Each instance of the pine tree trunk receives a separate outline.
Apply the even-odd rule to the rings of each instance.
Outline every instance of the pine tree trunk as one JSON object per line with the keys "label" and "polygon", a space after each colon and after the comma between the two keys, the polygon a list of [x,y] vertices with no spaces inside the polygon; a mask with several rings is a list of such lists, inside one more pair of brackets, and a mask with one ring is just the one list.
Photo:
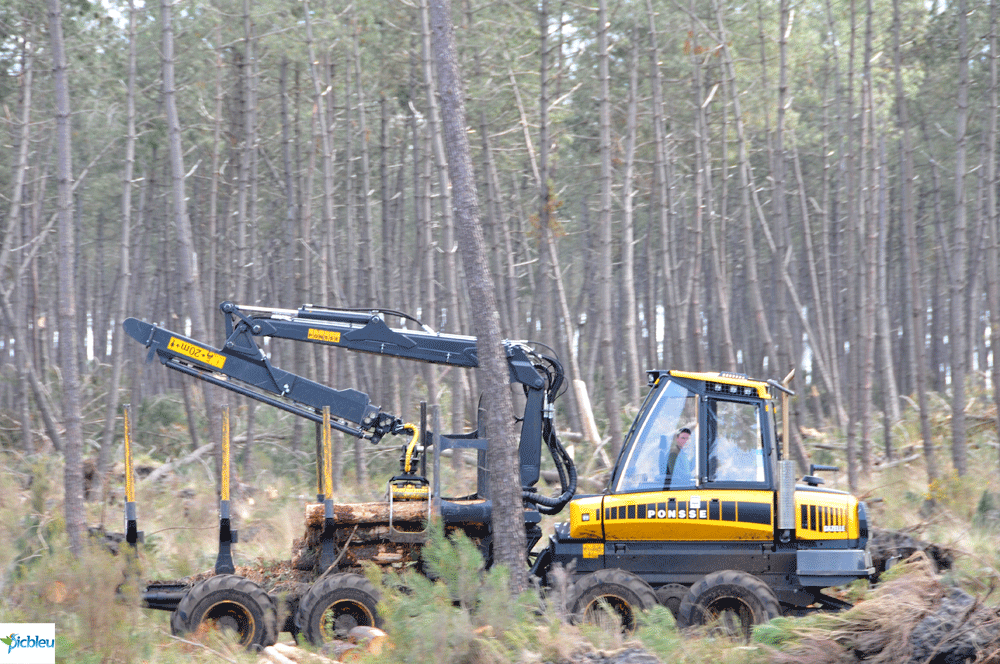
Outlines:
{"label": "pine tree trunk", "polygon": [[997,34],[998,18],[997,2],[990,2],[989,59],[990,80],[986,160],[986,220],[989,238],[987,245],[987,287],[988,307],[991,313],[990,324],[991,335],[992,369],[991,379],[997,420],[997,431],[1000,432],[1000,219],[998,219],[997,192],[996,151],[998,128],[998,56],[998,39]]}
{"label": "pine tree trunk", "polygon": [[116,324],[112,332],[112,365],[108,388],[107,405],[98,461],[98,472],[104,475],[110,462],[119,400],[119,390],[123,361],[123,332],[121,324],[125,317],[131,291],[131,279],[130,252],[132,219],[131,214],[136,135],[135,118],[136,58],[136,19],[134,3],[130,0],[128,18],[129,23],[128,76],[127,82],[125,155],[122,196],[121,236],[119,256],[118,292],[112,319]]}
{"label": "pine tree trunk", "polygon": [[859,275],[860,300],[859,305],[860,322],[859,403],[859,417],[861,425],[861,455],[862,471],[865,478],[870,477],[874,463],[872,438],[874,427],[873,383],[875,372],[875,353],[877,286],[877,227],[876,196],[877,184],[875,146],[875,116],[871,61],[873,49],[872,35],[873,4],[871,0],[866,0],[861,92],[861,141],[859,146],[860,158],[861,190],[858,203],[860,213],[857,218],[858,246],[861,250],[859,265],[863,266]]}
{"label": "pine tree trunk", "polygon": [[609,421],[606,435],[610,437],[612,456],[617,458],[622,442],[622,437],[618,397],[612,305],[612,265],[614,249],[612,223],[611,109],[608,40],[607,5],[606,0],[598,0],[598,32],[597,36],[599,101],[600,209],[598,223],[598,239],[601,248],[598,256],[597,303],[599,331],[598,335],[605,415]]}
{"label": "pine tree trunk", "polygon": [[70,105],[66,54],[64,48],[60,0],[48,0],[48,24],[52,54],[56,123],[56,151],[58,238],[59,253],[62,259],[58,261],[59,323],[62,380],[65,471],[64,478],[66,528],[70,549],[75,556],[82,554],[85,523],[82,462],[83,443],[80,392],[79,360],[77,355],[76,304],[76,287],[74,271],[73,185]]}
{"label": "pine tree trunk", "polygon": [[635,241],[634,218],[634,181],[638,103],[638,27],[634,28],[630,58],[626,145],[624,159],[623,188],[621,197],[623,205],[622,220],[622,269],[620,278],[624,295],[622,316],[623,324],[623,342],[625,347],[627,392],[629,404],[638,407],[640,403],[640,387],[643,383],[639,362],[637,339],[637,321],[638,315],[635,286],[636,278],[634,245]]}
{"label": "pine tree trunk", "polygon": [[22,247],[16,254],[15,264],[11,268],[13,288],[11,294],[15,299],[9,327],[14,340],[15,364],[17,375],[17,412],[21,430],[22,448],[26,454],[34,453],[30,406],[31,378],[28,373],[33,370],[31,335],[28,322],[29,275],[21,268],[17,267],[28,254],[28,243],[30,239],[29,213],[24,204],[25,179],[29,166],[28,159],[31,136],[31,117],[33,93],[35,36],[33,30],[26,29],[21,52],[20,112],[16,137],[16,152],[9,212],[7,219],[8,224],[0,250],[0,273],[7,282],[8,266],[12,246]]}
{"label": "pine tree trunk", "polygon": [[[163,102],[167,127],[171,184],[171,195],[173,218],[177,244],[177,264],[184,296],[185,314],[190,319],[192,335],[195,339],[205,339],[208,335],[199,272],[192,231],[186,208],[185,175],[180,123],[176,105],[176,93],[174,71],[174,43],[172,21],[172,6],[170,0],[161,0],[162,60]],[[209,418],[211,432],[220,430],[219,414],[214,406],[216,400],[211,386],[205,386],[203,390],[205,405]],[[216,477],[221,479],[221,445],[215,453]]]}
{"label": "pine tree trunk", "polygon": [[678,300],[673,269],[675,262],[671,255],[673,244],[669,239],[672,214],[672,199],[670,195],[668,152],[663,106],[662,75],[660,70],[658,38],[654,11],[651,0],[646,0],[649,41],[651,99],[654,146],[653,179],[655,193],[653,206],[655,216],[652,221],[659,232],[660,248],[656,270],[653,275],[654,281],[662,283],[663,303],[666,314],[664,321],[663,360],[665,366],[673,366],[675,359],[671,350],[680,334],[675,316],[668,314],[677,310]]}
{"label": "pine tree trunk", "polygon": [[517,445],[513,429],[513,409],[508,381],[508,372],[499,325],[499,319],[486,257],[486,248],[479,219],[479,209],[466,124],[463,92],[457,61],[449,0],[431,0],[430,9],[433,43],[438,69],[444,136],[447,141],[449,174],[453,190],[460,245],[468,281],[478,342],[478,353],[488,415],[487,432],[492,442],[487,453],[490,472],[489,492],[493,503],[493,563],[507,566],[510,573],[510,590],[517,595],[527,588],[527,571],[524,564],[526,544],[521,504],[520,483],[511,479],[519,477]]}
{"label": "pine tree trunk", "polygon": [[967,0],[958,0],[956,8],[958,19],[958,77],[955,139],[954,222],[950,232],[954,240],[952,247],[950,288],[951,300],[951,325],[949,334],[952,396],[952,464],[960,477],[967,473],[967,446],[965,404],[965,383],[968,364],[967,351],[968,332],[966,328],[965,303],[967,296],[967,259],[968,249],[965,183],[969,74],[968,14]]}

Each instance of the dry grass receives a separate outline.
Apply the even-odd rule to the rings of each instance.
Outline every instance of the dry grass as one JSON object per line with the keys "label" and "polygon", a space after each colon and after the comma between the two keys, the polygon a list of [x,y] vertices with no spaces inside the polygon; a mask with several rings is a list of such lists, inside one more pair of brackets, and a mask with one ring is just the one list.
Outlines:
{"label": "dry grass", "polygon": [[946,600],[957,592],[944,583],[927,557],[919,553],[892,570],[885,581],[865,599],[844,613],[819,615],[800,620],[779,619],[758,630],[756,637],[775,648],[770,658],[773,664],[844,664],[862,661],[874,664],[900,664],[924,661],[928,650],[926,639],[935,640],[928,632],[934,628],[942,644],[954,643],[973,636],[983,654],[996,650],[1000,643],[1000,621],[995,610],[982,605],[978,600],[963,604],[959,592],[959,601]]}

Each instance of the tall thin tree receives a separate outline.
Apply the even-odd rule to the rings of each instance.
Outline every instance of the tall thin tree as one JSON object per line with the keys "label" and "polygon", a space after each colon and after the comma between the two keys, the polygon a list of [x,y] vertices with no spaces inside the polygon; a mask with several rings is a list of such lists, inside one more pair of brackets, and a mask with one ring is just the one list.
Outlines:
{"label": "tall thin tree", "polygon": [[70,550],[77,556],[81,555],[83,544],[84,518],[82,453],[83,443],[78,349],[79,345],[76,327],[76,283],[74,271],[75,242],[73,220],[73,180],[69,83],[62,25],[62,13],[60,0],[48,0],[49,35],[52,52],[56,123],[58,245],[61,258],[58,263],[59,322],[58,326],[62,379],[65,470],[64,477],[66,532],[69,538]]}
{"label": "tall thin tree", "polygon": [[961,477],[967,473],[967,451],[965,405],[965,385],[968,362],[967,355],[967,341],[969,333],[966,327],[965,307],[967,283],[966,267],[968,248],[966,196],[965,189],[969,87],[968,0],[958,0],[956,7],[958,22],[958,77],[956,95],[954,210],[954,222],[951,230],[954,241],[952,245],[950,278],[951,314],[951,326],[949,335],[952,394],[952,416],[951,421],[952,443],[952,462],[955,470]]}
{"label": "tall thin tree", "polygon": [[611,106],[608,37],[607,0],[598,0],[597,18],[598,22],[597,39],[598,58],[599,112],[600,205],[597,231],[600,244],[597,288],[599,331],[598,343],[600,352],[604,407],[608,423],[607,434],[610,438],[613,456],[617,455],[622,443],[617,384],[617,363],[615,359],[615,345],[612,321],[612,263],[613,259],[612,204]]}
{"label": "tall thin tree", "polygon": [[[122,191],[121,234],[119,260],[118,287],[113,319],[116,323],[124,320],[130,293],[131,271],[130,261],[132,196],[136,137],[135,112],[135,93],[137,73],[136,58],[136,12],[133,0],[128,1],[128,23],[129,45],[126,104],[126,133]],[[112,332],[112,368],[108,391],[107,406],[99,456],[98,470],[102,473],[106,470],[111,457],[111,449],[119,399],[118,395],[123,363],[123,330],[117,324]]]}
{"label": "tall thin tree", "polygon": [[527,572],[524,561],[526,543],[521,505],[520,483],[513,478],[518,478],[517,446],[513,428],[513,407],[508,381],[508,371],[499,326],[499,317],[486,255],[486,246],[479,218],[479,207],[466,123],[463,87],[458,66],[451,14],[450,0],[429,0],[432,40],[438,72],[444,138],[447,146],[448,170],[452,185],[459,244],[468,281],[478,342],[477,346],[488,416],[486,429],[491,441],[487,455],[490,472],[489,490],[493,505],[493,563],[508,566],[511,592],[518,593],[527,587]]}

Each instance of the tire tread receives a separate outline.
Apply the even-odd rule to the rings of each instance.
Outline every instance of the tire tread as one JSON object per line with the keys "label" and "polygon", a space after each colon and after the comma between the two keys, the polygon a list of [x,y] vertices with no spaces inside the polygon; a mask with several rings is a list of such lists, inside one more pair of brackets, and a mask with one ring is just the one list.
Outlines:
{"label": "tire tread", "polygon": [[696,612],[699,608],[699,600],[706,593],[715,588],[727,586],[734,586],[742,588],[751,594],[760,604],[764,614],[758,617],[755,610],[755,618],[763,618],[762,622],[766,622],[773,618],[781,615],[780,603],[771,588],[761,579],[751,574],[735,570],[721,570],[707,575],[698,580],[690,589],[682,601],[678,613],[677,620],[679,628],[690,627],[701,623],[697,619]]}
{"label": "tire tread", "polygon": [[622,598],[635,605],[632,609],[642,611],[648,611],[658,604],[655,592],[647,582],[635,574],[619,569],[610,568],[598,570],[584,576],[571,586],[568,596],[568,608],[571,614],[578,620],[583,619],[583,615],[590,600],[585,603],[581,601],[592,592],[603,587],[610,589],[617,587],[625,590],[635,598],[635,603],[628,598]]}
{"label": "tire tread", "polygon": [[[347,572],[341,572],[319,580],[313,584],[305,594],[300,598],[298,609],[295,616],[295,625],[306,641],[315,645],[322,645],[323,641],[322,632],[318,630],[318,621],[313,621],[313,614],[320,603],[324,602],[329,593],[336,590],[352,590],[367,595],[375,605],[380,600],[380,594],[376,587],[366,578],[358,574]],[[373,611],[375,627],[382,625],[382,620],[377,611]]]}
{"label": "tire tread", "polygon": [[274,644],[278,638],[277,623],[277,613],[273,600],[259,585],[244,577],[228,574],[213,576],[198,582],[189,589],[171,615],[171,630],[176,635],[183,635],[197,630],[199,624],[192,624],[192,613],[204,598],[221,591],[228,591],[243,594],[261,609],[262,617],[259,637],[252,639],[247,648],[263,648]]}

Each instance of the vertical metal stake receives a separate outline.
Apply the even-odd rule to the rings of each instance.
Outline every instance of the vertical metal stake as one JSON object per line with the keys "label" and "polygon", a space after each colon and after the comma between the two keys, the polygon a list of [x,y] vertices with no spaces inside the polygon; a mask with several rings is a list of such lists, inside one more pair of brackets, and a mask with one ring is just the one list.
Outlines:
{"label": "vertical metal stake", "polygon": [[439,432],[440,434],[440,406],[434,403],[431,407],[431,421],[433,446],[433,467],[432,512],[434,516],[440,515],[441,509],[440,464],[440,459],[441,451]]}
{"label": "vertical metal stake", "polygon": [[332,484],[332,448],[329,406],[324,406],[323,411],[322,440],[322,454],[324,521],[323,531],[321,535],[320,572],[324,572],[336,561],[337,553],[335,547],[335,527],[333,511]]}
{"label": "vertical metal stake", "polygon": [[124,404],[123,411],[124,459],[125,465],[125,525],[126,541],[133,549],[137,548],[137,543],[143,541],[143,533],[137,530],[137,513],[135,499],[134,463],[131,445],[131,424],[132,420],[130,404]]}
{"label": "vertical metal stake", "polygon": [[324,472],[323,467],[324,463],[323,438],[323,430],[324,424],[317,422],[315,429],[316,459],[316,494],[318,503],[323,503],[326,497],[324,491]]}
{"label": "vertical metal stake", "polygon": [[233,574],[235,570],[232,554],[232,545],[236,541],[236,531],[231,528],[230,493],[230,411],[227,403],[222,408],[222,452],[220,512],[219,550],[215,566],[215,574]]}

